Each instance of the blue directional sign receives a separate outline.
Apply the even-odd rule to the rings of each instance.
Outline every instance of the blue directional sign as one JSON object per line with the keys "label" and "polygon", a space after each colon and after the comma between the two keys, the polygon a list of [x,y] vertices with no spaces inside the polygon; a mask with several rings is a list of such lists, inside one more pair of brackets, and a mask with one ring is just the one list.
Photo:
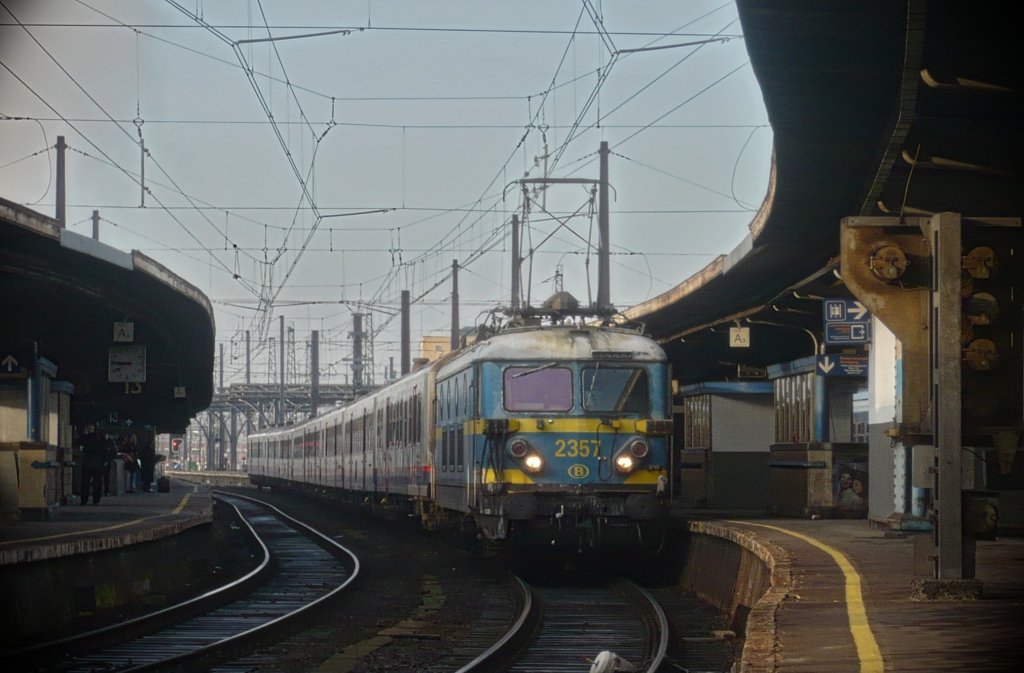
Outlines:
{"label": "blue directional sign", "polygon": [[849,299],[836,298],[823,300],[823,313],[825,337],[826,344],[865,344],[871,342],[871,314],[861,302]]}
{"label": "blue directional sign", "polygon": [[826,376],[858,377],[867,376],[868,360],[868,355],[864,353],[844,354],[818,355],[816,365],[817,373]]}

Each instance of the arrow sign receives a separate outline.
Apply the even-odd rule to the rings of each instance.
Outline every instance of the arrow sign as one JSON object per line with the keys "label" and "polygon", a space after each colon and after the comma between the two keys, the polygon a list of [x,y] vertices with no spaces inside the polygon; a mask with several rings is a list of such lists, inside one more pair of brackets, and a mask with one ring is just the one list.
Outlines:
{"label": "arrow sign", "polygon": [[9,373],[13,372],[18,366],[18,360],[11,355],[7,355],[1,362],[0,360],[0,366],[3,366],[6,370]]}
{"label": "arrow sign", "polygon": [[862,303],[853,299],[839,298],[825,298],[822,303],[824,324],[825,340],[826,344],[862,344],[871,342],[870,330],[871,322],[871,315],[867,307]]}
{"label": "arrow sign", "polygon": [[816,365],[818,374],[828,377],[867,377],[868,363],[868,356],[866,352],[859,353],[844,353],[818,356]]}

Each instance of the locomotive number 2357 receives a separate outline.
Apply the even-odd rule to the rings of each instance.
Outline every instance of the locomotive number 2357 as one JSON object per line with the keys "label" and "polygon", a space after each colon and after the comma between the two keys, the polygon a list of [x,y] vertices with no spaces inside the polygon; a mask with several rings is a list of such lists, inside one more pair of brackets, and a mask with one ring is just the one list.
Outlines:
{"label": "locomotive number 2357", "polygon": [[583,439],[572,438],[568,439],[558,439],[554,442],[556,447],[555,457],[565,457],[570,458],[596,456],[600,456],[600,440],[596,439]]}

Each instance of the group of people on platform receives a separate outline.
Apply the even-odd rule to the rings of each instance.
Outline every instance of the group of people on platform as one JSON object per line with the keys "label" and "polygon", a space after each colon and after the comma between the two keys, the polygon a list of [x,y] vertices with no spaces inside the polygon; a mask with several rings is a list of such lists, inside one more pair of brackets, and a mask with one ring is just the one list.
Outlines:
{"label": "group of people on platform", "polygon": [[134,431],[121,436],[119,441],[101,431],[96,424],[88,423],[77,444],[81,451],[81,468],[80,501],[83,506],[91,499],[94,505],[98,505],[103,495],[111,495],[111,475],[116,473],[117,460],[124,464],[124,493],[151,492],[157,458],[152,434],[145,433],[142,443]]}

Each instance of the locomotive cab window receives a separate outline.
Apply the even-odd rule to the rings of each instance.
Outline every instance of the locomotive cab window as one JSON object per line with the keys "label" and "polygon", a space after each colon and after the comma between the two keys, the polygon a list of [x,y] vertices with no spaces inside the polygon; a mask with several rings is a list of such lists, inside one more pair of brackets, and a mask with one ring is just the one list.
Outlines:
{"label": "locomotive cab window", "polygon": [[559,367],[554,362],[543,365],[535,366],[514,366],[506,368],[504,372],[504,406],[507,411],[535,412],[563,412],[571,410],[573,405],[573,395],[572,372],[569,368]]}
{"label": "locomotive cab window", "polygon": [[609,367],[584,367],[582,374],[583,406],[587,411],[649,415],[651,406],[648,375],[646,370],[641,368]]}

